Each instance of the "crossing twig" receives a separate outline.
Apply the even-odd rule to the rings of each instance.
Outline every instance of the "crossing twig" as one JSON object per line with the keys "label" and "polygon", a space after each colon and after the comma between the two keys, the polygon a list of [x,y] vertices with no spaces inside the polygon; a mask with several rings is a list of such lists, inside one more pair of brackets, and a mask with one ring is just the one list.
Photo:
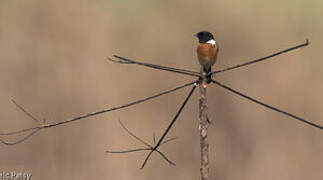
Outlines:
{"label": "crossing twig", "polygon": [[172,127],[176,121],[183,109],[193,93],[196,87],[196,85],[193,86],[193,87],[184,101],[184,102],[178,111],[169,125],[161,137],[158,141],[156,145],[154,147],[149,153],[146,157],[140,169],[143,169],[147,162],[153,152],[157,150],[157,149],[161,144],[168,133],[169,131]]}
{"label": "crossing twig", "polygon": [[[139,148],[127,150],[119,151],[115,151],[107,150],[106,153],[126,153],[135,152],[144,151],[153,150],[154,147],[137,136],[128,129],[125,126],[121,121],[119,118],[119,122],[123,129],[131,136],[146,146],[148,147],[146,148]],[[174,165],[176,164],[170,160],[169,159],[167,156],[160,151],[158,150],[156,150],[169,164]],[[171,138],[166,140],[160,145],[166,144],[166,143],[174,140],[178,138]]]}

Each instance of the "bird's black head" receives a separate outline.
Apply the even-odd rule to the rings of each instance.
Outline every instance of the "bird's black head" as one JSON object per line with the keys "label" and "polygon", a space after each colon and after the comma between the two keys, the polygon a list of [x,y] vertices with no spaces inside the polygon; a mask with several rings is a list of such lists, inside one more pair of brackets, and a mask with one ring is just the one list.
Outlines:
{"label": "bird's black head", "polygon": [[202,31],[198,32],[198,33],[193,36],[195,36],[199,39],[199,43],[205,43],[209,41],[210,40],[214,40],[214,37],[213,36],[210,32],[206,31]]}

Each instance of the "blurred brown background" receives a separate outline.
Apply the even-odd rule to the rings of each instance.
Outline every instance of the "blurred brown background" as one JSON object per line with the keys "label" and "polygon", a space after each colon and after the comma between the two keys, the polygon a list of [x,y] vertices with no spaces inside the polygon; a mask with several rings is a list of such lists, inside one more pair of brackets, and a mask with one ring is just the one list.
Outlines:
{"label": "blurred brown background", "polygon": [[[275,51],[301,43],[310,38],[311,46],[276,57],[270,61],[220,74],[215,78],[244,93],[322,125],[323,121],[323,94],[322,69],[323,23],[321,16],[323,1],[270,0],[266,1],[247,0],[243,1],[191,1],[107,0],[88,1],[84,0],[51,1],[37,0],[0,0],[0,132],[6,132],[36,125],[9,101],[12,97],[39,118],[46,118],[48,122],[62,121],[81,114],[130,102],[193,80],[194,78],[131,65],[127,66],[107,62],[105,57],[114,54],[158,64],[199,71],[199,66],[195,52],[197,41],[192,35],[202,29],[214,32],[221,51],[215,68],[218,69],[270,54]],[[0,172],[21,171],[33,174],[33,179],[84,179],[151,180],[176,179],[195,180],[199,178],[198,92],[195,93],[168,136],[180,138],[160,149],[177,163],[176,167],[170,166],[157,154],[153,155],[144,170],[138,170],[147,153],[136,153],[123,155],[105,154],[105,150],[117,150],[142,146],[124,131],[117,122],[118,117],[137,135],[150,142],[154,132],[159,138],[189,91],[187,89],[126,109],[105,114],[83,121],[42,131],[27,141],[16,146],[7,146],[0,144]],[[208,91],[209,115],[214,123],[210,127],[209,139],[211,144],[210,179],[243,180],[300,179],[323,180],[323,135],[321,131],[259,106],[215,86],[209,86]]]}

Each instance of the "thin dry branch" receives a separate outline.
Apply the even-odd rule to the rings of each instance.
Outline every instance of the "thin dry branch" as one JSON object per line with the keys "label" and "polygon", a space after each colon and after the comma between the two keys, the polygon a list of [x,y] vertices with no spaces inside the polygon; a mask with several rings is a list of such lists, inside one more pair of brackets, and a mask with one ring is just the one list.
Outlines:
{"label": "thin dry branch", "polygon": [[293,47],[287,48],[289,49],[282,50],[278,52],[272,54],[258,59],[253,60],[240,64],[235,65],[221,70],[219,70],[212,72],[212,74],[216,74],[224,72],[238,68],[242,67],[256,63],[266,60],[275,56],[277,56],[288,52],[294,50],[304,47],[309,45],[309,41],[310,40],[306,39],[306,42]]}
{"label": "thin dry branch", "polygon": [[21,139],[17,141],[11,142],[0,139],[0,142],[6,145],[16,145],[21,143],[28,139],[32,136],[36,134],[39,130],[42,130],[39,128],[37,128],[31,132],[27,135]]}
{"label": "thin dry branch", "polygon": [[307,124],[313,127],[317,128],[321,130],[323,130],[323,127],[319,125],[306,120],[303,118],[299,117],[295,115],[282,110],[272,106],[264,103],[258,100],[244,94],[225,85],[215,80],[212,80],[213,83],[227,90],[228,90],[233,93],[238,95],[255,103],[263,106],[277,112],[281,113],[290,117],[294,119]]}
{"label": "thin dry branch", "polygon": [[[154,147],[137,136],[133,133],[122,123],[120,119],[119,118],[119,122],[123,129],[131,136],[146,146],[148,147],[146,148],[139,148],[127,150],[119,151],[113,151],[107,150],[106,153],[125,153],[138,152],[142,151],[153,150]],[[165,154],[158,150],[156,150],[169,164],[174,165],[176,164],[170,160],[169,159]],[[160,144],[162,145],[172,141],[178,138],[171,138]]]}
{"label": "thin dry branch", "polygon": [[[14,145],[23,142],[29,138],[34,134],[40,130],[54,127],[67,124],[73,122],[78,121],[94,116],[108,112],[125,108],[144,102],[158,97],[178,90],[196,83],[196,81],[194,81],[177,87],[170,90],[165,91],[152,96],[141,99],[127,104],[107,109],[102,110],[87,114],[83,115],[67,120],[59,122],[47,124],[40,124],[37,126],[30,128],[26,128],[21,130],[5,133],[0,133],[0,136],[8,136],[13,135],[20,134],[32,131],[37,130],[36,132],[32,133],[29,134],[20,140],[16,141],[17,142],[8,143],[2,139],[0,139],[1,143],[9,145],[10,144]],[[21,109],[23,113],[25,113],[29,118],[30,116],[26,113],[27,111],[23,109],[22,109]]]}
{"label": "thin dry branch", "polygon": [[194,91],[196,87],[196,85],[193,86],[193,87],[184,101],[184,102],[181,107],[180,107],[178,111],[169,125],[162,135],[160,139],[159,139],[157,143],[154,147],[149,153],[146,157],[140,169],[143,169],[147,162],[150,157],[154,151],[158,150],[157,149],[162,143],[164,139],[176,121],[180,114],[190,98]]}
{"label": "thin dry branch", "polygon": [[113,55],[113,57],[118,59],[119,60],[115,60],[110,57],[108,57],[108,61],[109,60],[116,63],[127,64],[134,64],[148,67],[156,69],[168,71],[178,73],[187,75],[191,76],[200,77],[200,74],[198,72],[187,70],[170,67],[153,64],[148,63],[140,62],[134,60],[119,56],[115,55]]}
{"label": "thin dry branch", "polygon": [[30,113],[27,111],[21,106],[17,103],[16,103],[14,99],[11,99],[12,102],[22,111],[29,117],[36,122],[40,123],[38,122],[41,122]]}

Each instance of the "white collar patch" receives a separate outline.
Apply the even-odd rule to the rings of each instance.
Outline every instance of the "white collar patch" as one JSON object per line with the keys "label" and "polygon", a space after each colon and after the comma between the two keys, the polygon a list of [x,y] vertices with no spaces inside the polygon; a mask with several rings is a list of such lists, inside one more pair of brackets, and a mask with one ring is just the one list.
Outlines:
{"label": "white collar patch", "polygon": [[214,45],[216,44],[216,41],[213,39],[210,40],[205,43],[208,43]]}

